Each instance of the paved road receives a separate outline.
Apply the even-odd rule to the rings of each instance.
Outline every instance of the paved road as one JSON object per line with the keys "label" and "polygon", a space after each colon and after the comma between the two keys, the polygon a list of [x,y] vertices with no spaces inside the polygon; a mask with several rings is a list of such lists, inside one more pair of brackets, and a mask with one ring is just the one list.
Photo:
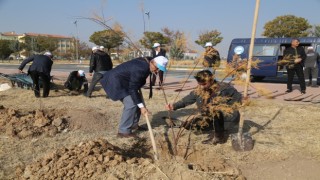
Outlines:
{"label": "paved road", "polygon": [[[263,98],[267,96],[262,96],[257,92],[262,90],[270,94],[275,100],[284,100],[287,98],[296,96],[300,95],[299,86],[296,80],[293,86],[294,92],[289,94],[282,94],[286,89],[286,77],[265,78],[262,82],[255,82],[251,83],[251,87],[249,89],[249,93],[251,98]],[[165,84],[167,92],[175,93],[177,89],[181,88],[187,78],[189,77],[191,70],[185,69],[172,69],[166,74]],[[73,70],[82,69],[88,72],[88,65],[70,64],[54,64],[52,74],[57,77],[64,77],[66,78],[69,73]],[[10,74],[18,72],[17,69],[19,65],[0,64],[0,73]],[[197,84],[192,74],[185,84],[183,88],[187,90],[180,92],[184,94],[188,93],[192,88],[196,87]],[[307,92],[306,96],[317,96],[320,92],[320,88],[315,88],[307,87]],[[240,87],[236,87],[239,91],[243,91],[243,87],[239,86]],[[25,67],[24,69],[25,71],[29,68]],[[219,71],[216,73],[219,74]]]}

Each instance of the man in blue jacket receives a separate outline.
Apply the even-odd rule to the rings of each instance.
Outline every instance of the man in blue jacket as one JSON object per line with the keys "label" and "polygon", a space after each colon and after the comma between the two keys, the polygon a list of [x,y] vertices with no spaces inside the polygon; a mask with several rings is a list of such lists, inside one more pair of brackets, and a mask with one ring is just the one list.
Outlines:
{"label": "man in blue jacket", "polygon": [[148,114],[148,110],[146,109],[142,95],[140,89],[142,87],[146,84],[146,80],[150,73],[155,73],[159,71],[159,70],[166,71],[166,67],[168,59],[162,56],[160,56],[153,59],[140,57],[126,62],[119,65],[115,68],[111,70],[106,72],[100,82],[110,99],[114,101],[118,101],[119,100],[123,103],[124,107],[121,119],[119,125],[118,133],[118,137],[136,137],[132,130],[142,130],[138,125],[141,114],[145,115]]}
{"label": "man in blue jacket", "polygon": [[19,69],[20,73],[24,73],[23,70],[27,63],[32,62],[33,62],[31,66],[29,67],[28,72],[28,73],[31,77],[33,81],[33,87],[34,93],[36,98],[40,97],[40,85],[39,80],[41,77],[43,88],[43,98],[44,98],[48,97],[50,90],[50,81],[51,77],[50,75],[53,62],[52,59],[53,55],[49,52],[46,52],[42,55],[35,55],[28,58],[24,60],[21,64],[18,69]]}

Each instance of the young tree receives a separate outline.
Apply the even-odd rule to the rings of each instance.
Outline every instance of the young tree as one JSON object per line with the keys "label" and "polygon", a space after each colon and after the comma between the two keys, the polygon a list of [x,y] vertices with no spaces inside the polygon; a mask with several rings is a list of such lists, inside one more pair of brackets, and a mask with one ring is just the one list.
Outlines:
{"label": "young tree", "polygon": [[202,33],[199,35],[199,39],[195,41],[195,43],[201,46],[204,46],[206,42],[212,42],[213,46],[214,46],[220,43],[223,39],[224,38],[220,36],[221,34],[220,32],[216,30],[211,30],[213,31],[206,31]]}
{"label": "young tree", "polygon": [[309,34],[307,30],[312,27],[305,18],[299,17],[297,17],[293,15],[285,15],[283,16],[279,16],[274,19],[274,20],[267,22],[264,26],[264,31],[261,36],[264,36],[273,38],[290,37],[305,37]]}
{"label": "young tree", "polygon": [[123,32],[121,27],[119,24],[115,24],[113,28],[101,31],[95,32],[90,36],[90,40],[89,41],[95,44],[100,46],[104,46],[107,50],[109,53],[110,51],[110,49],[118,47],[123,44],[124,38],[124,32]]}

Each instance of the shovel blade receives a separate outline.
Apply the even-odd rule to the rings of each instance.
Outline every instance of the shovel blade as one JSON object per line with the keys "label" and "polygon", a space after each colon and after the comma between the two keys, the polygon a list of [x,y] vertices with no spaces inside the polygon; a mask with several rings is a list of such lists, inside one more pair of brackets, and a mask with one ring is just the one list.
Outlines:
{"label": "shovel blade", "polygon": [[232,146],[235,151],[249,151],[253,149],[254,143],[254,142],[250,134],[248,133],[238,134],[232,134],[231,137]]}

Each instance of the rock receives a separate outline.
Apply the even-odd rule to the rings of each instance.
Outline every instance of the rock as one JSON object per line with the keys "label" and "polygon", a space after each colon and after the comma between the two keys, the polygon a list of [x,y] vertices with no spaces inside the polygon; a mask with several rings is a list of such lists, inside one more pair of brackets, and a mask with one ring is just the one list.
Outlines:
{"label": "rock", "polygon": [[20,138],[26,138],[33,135],[33,132],[29,130],[28,131],[25,127],[24,129],[21,129],[23,130],[19,132],[18,135]]}
{"label": "rock", "polygon": [[16,111],[13,109],[9,108],[8,110],[7,108],[7,114],[11,117],[15,115],[16,115]]}
{"label": "rock", "polygon": [[42,118],[37,118],[34,123],[33,126],[38,127],[43,127],[50,123],[50,121],[44,117],[40,117]]}
{"label": "rock", "polygon": [[63,119],[58,117],[59,118],[57,118],[52,121],[52,125],[55,125],[53,126],[58,127],[62,125],[63,121]]}

